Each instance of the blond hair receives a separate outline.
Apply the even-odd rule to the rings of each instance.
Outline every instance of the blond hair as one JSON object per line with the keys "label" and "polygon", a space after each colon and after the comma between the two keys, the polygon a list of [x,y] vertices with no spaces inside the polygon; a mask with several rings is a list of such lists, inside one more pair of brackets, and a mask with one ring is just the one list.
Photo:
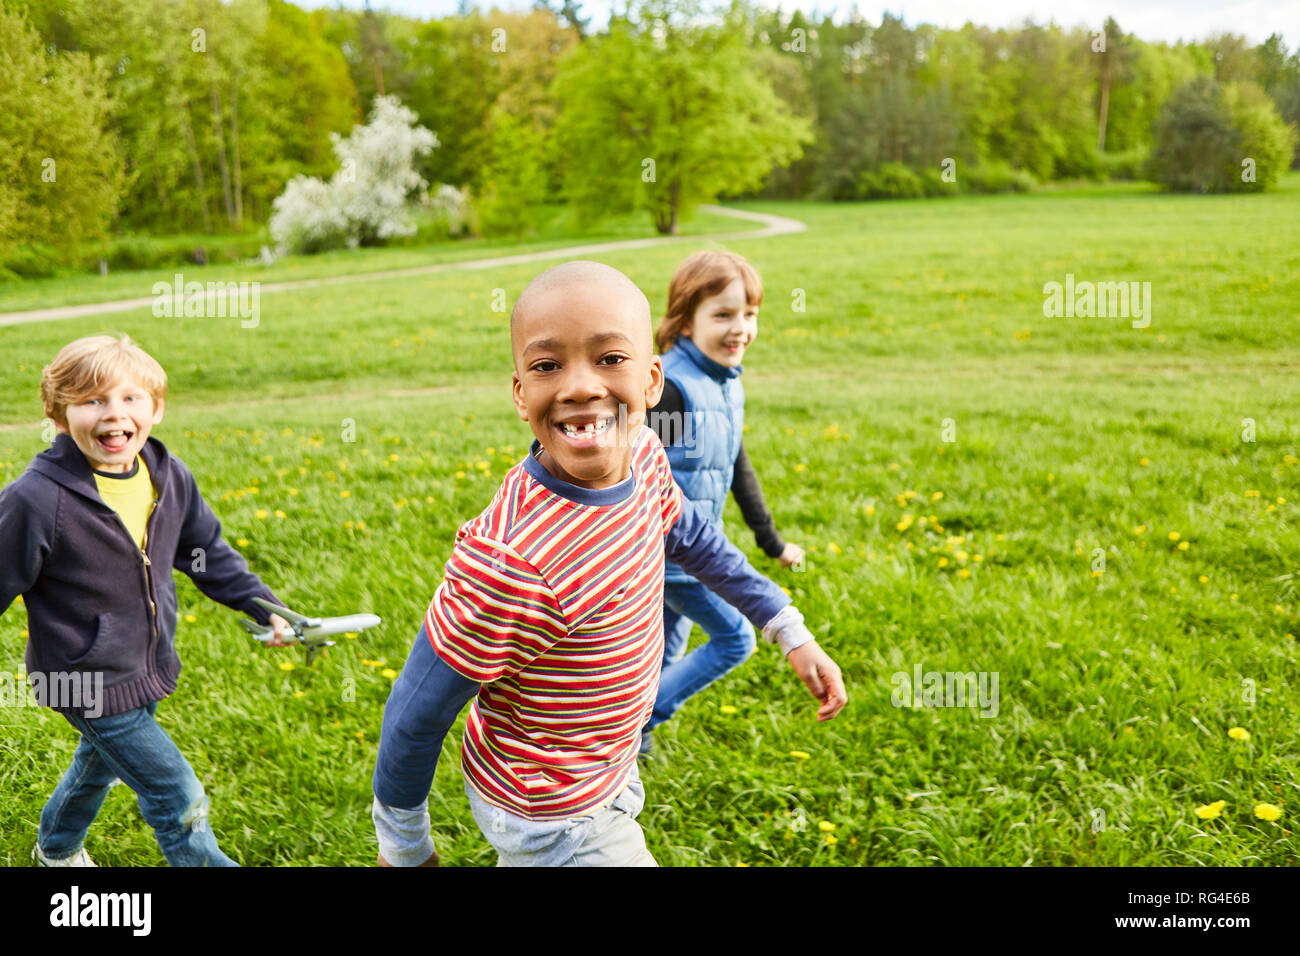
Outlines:
{"label": "blond hair", "polygon": [[52,362],[42,370],[41,391],[46,415],[58,425],[67,426],[66,409],[70,406],[125,379],[135,380],[148,391],[156,404],[164,398],[167,387],[167,375],[158,362],[125,335],[115,338],[109,334],[82,338],[63,346]]}
{"label": "blond hair", "polygon": [[761,306],[763,295],[762,283],[757,273],[744,257],[734,253],[719,251],[702,251],[691,255],[679,265],[670,282],[666,314],[655,331],[655,344],[660,355],[671,348],[685,325],[690,323],[698,306],[704,299],[720,294],[737,278],[743,282],[748,305]]}

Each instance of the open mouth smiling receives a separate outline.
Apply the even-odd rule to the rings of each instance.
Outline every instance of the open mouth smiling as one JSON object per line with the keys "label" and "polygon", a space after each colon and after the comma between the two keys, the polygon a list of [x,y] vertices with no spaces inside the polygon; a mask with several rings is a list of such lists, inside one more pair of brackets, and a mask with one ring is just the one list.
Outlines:
{"label": "open mouth smiling", "polygon": [[596,417],[557,423],[557,430],[571,443],[581,445],[594,444],[597,438],[607,432],[613,424],[615,420],[613,416],[601,418]]}
{"label": "open mouth smiling", "polygon": [[102,432],[94,437],[97,443],[101,448],[110,453],[118,453],[127,449],[135,433],[132,431],[119,429]]}

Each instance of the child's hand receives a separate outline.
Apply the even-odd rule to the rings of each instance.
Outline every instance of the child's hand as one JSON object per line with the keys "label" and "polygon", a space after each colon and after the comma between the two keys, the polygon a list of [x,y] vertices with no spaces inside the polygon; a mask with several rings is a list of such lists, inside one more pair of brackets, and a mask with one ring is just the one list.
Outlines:
{"label": "child's hand", "polygon": [[823,702],[817,713],[819,722],[834,718],[847,703],[847,695],[840,669],[815,641],[809,641],[791,651],[787,656],[788,661],[813,696]]}
{"label": "child's hand", "polygon": [[[435,850],[433,854],[427,861],[419,865],[421,867],[439,867],[439,856]],[[392,868],[392,865],[383,856],[381,852],[377,858],[377,863],[379,867],[383,867]]]}
{"label": "child's hand", "polygon": [[284,618],[272,613],[269,618],[269,623],[274,627],[275,631],[273,638],[267,642],[267,646],[278,647],[294,646],[297,642],[290,625]]}
{"label": "child's hand", "polygon": [[801,547],[793,543],[787,543],[783,551],[778,559],[783,568],[788,568],[803,562],[805,555]]}

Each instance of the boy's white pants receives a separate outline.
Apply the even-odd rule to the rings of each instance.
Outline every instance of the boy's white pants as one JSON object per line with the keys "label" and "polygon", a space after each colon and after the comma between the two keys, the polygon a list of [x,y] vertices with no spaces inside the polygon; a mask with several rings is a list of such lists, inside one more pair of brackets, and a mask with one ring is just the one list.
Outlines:
{"label": "boy's white pants", "polygon": [[611,803],[584,816],[555,820],[531,820],[500,809],[486,802],[467,780],[465,787],[476,823],[499,854],[498,866],[658,866],[646,845],[644,834],[636,819],[644,804],[644,789],[635,764],[628,784]]}

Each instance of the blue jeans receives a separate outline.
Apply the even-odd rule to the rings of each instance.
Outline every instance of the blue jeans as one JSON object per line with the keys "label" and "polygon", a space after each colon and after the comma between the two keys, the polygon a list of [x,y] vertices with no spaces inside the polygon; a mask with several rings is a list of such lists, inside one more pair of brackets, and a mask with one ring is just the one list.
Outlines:
{"label": "blue jeans", "polygon": [[82,735],[70,766],[41,813],[38,841],[44,855],[55,860],[75,855],[81,848],[87,832],[114,782],[119,778],[136,793],[142,815],[153,829],[164,856],[171,866],[237,866],[219,848],[207,822],[208,801],[199,780],[170,737],[154,720],[157,702],[124,713],[96,718],[64,715]]}
{"label": "blue jeans", "polygon": [[[736,667],[750,656],[756,647],[756,636],[753,626],[739,611],[698,581],[682,582],[665,582],[664,605],[665,650],[659,688],[648,728],[652,728],[670,718],[687,699]],[[699,624],[709,637],[708,642],[683,657],[693,622]]]}

